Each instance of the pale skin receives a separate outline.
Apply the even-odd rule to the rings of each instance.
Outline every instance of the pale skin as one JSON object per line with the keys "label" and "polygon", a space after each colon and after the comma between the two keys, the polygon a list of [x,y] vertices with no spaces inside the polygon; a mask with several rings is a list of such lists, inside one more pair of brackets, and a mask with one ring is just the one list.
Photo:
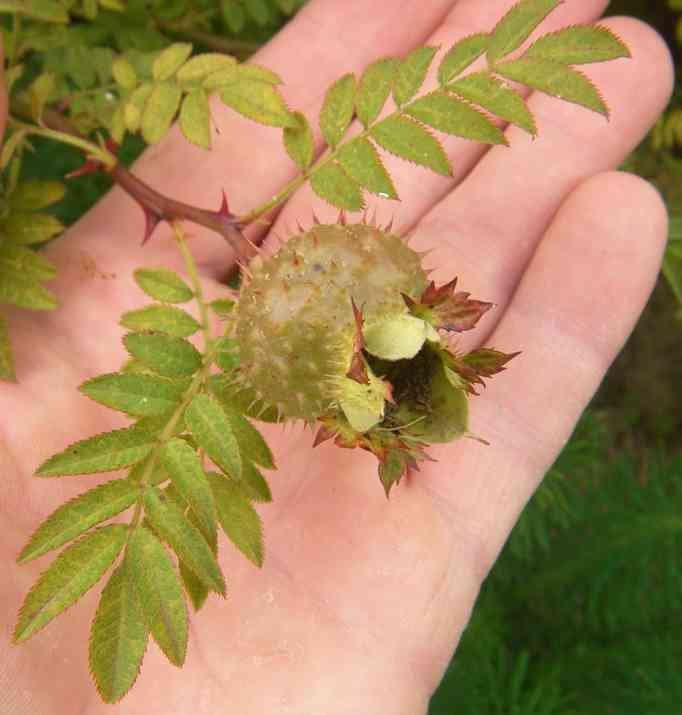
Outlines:
{"label": "pale skin", "polygon": [[[628,43],[634,58],[586,68],[611,106],[612,121],[539,94],[529,99],[541,133],[533,142],[517,129],[507,130],[511,148],[486,149],[460,140],[445,141],[456,173],[450,181],[389,159],[402,204],[376,204],[380,220],[394,216],[397,231],[413,233],[415,248],[435,250],[426,260],[438,282],[459,275],[461,288],[497,305],[460,345],[488,344],[507,352],[524,351],[471,405],[471,430],[491,443],[490,447],[468,439],[431,450],[436,459],[384,497],[372,456],[327,445],[312,450],[312,434],[297,427],[265,429],[279,465],[269,476],[275,503],[262,507],[267,549],[264,569],[257,570],[225,542],[220,552],[229,592],[227,602],[214,597],[192,621],[186,666],[179,672],[151,644],[135,689],[112,711],[126,715],[251,713],[416,715],[425,711],[470,615],[479,588],[515,522],[632,329],[656,279],[666,235],[666,213],[658,194],[641,179],[612,171],[644,135],[669,98],[673,73],[665,46],[651,29],[629,18],[606,21]],[[3,581],[0,596],[0,710],[7,715],[95,715],[113,710],[100,702],[87,671],[87,638],[98,589],[23,646],[10,646],[9,639],[20,602],[51,556],[19,568],[15,557],[40,521],[65,500],[98,483],[99,476],[42,480],[31,478],[39,463],[75,440],[124,424],[123,419],[87,400],[75,390],[87,378],[117,369],[124,357],[117,320],[121,312],[145,302],[130,275],[138,265],[182,267],[169,227],[160,226],[147,246],[140,248],[143,222],[138,206],[116,189],[47,251],[60,269],[54,287],[62,306],[53,314],[10,312],[20,383],[0,386],[0,523]],[[511,0],[432,0],[428,3],[315,0],[254,60],[282,73],[286,100],[314,120],[329,82],[383,55],[401,55],[420,44],[448,45],[466,34],[489,29],[511,4]],[[278,131],[257,127],[216,106],[215,119],[219,131],[212,154],[189,146],[176,132],[140,160],[134,171],[159,190],[190,203],[217,208],[223,187],[234,211],[245,212],[264,202],[293,177],[294,167],[282,151]],[[187,228],[211,297],[221,294],[217,278],[229,269],[233,257],[220,238],[194,227]],[[285,237],[298,220],[309,226],[313,209],[325,220],[335,216],[305,189],[297,192],[274,220],[273,233]],[[608,3],[601,0],[569,0],[546,22],[545,29],[598,19]]]}

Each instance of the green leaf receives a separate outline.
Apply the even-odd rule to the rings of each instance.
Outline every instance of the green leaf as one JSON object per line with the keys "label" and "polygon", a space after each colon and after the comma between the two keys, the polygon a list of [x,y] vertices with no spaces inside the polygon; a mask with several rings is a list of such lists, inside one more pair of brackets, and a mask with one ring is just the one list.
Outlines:
{"label": "green leaf", "polygon": [[304,171],[309,167],[313,160],[314,156],[314,143],[312,130],[305,115],[299,112],[294,112],[293,116],[297,124],[296,127],[285,127],[283,131],[283,139],[286,151],[298,167]]}
{"label": "green leaf", "polygon": [[223,17],[228,28],[235,34],[239,34],[244,27],[246,20],[246,14],[243,7],[235,0],[221,0],[221,5]]}
{"label": "green leaf", "polygon": [[91,532],[64,550],[44,573],[40,577],[28,594],[21,609],[13,637],[15,644],[24,641],[40,630],[66,609],[73,604],[97,582],[113,563],[123,547],[127,536],[127,525],[109,525]]}
{"label": "green leaf", "polygon": [[195,611],[199,611],[205,603],[209,594],[209,590],[184,563],[185,562],[179,561],[179,568],[181,579],[186,592],[190,599]]}
{"label": "green leaf", "polygon": [[136,681],[146,649],[149,632],[147,627],[128,563],[124,561],[114,571],[102,592],[97,610],[92,623],[89,646],[89,665],[99,693],[105,703],[114,703],[120,700],[130,689]]}
{"label": "green leaf", "polygon": [[58,305],[55,296],[33,280],[5,274],[0,279],[0,304],[4,303],[34,310],[54,310]]}
{"label": "green leaf", "polygon": [[491,36],[487,33],[478,33],[464,38],[453,45],[444,56],[439,66],[438,73],[438,81],[443,86],[459,75],[468,67],[487,51]]}
{"label": "green leaf", "polygon": [[215,364],[223,371],[229,372],[235,369],[239,364],[239,354],[237,341],[229,337],[222,337],[216,341],[214,345],[215,353]]}
{"label": "green leaf", "polygon": [[127,102],[122,107],[124,120],[128,131],[135,132],[139,129],[144,108],[155,86],[150,83],[143,83],[134,90],[130,95]]}
{"label": "green leaf", "polygon": [[440,131],[464,138],[491,144],[507,144],[503,132],[493,124],[484,114],[465,103],[441,91],[435,91],[409,105],[404,111],[416,119]]}
{"label": "green leaf", "polygon": [[411,101],[424,83],[428,70],[438,49],[437,47],[421,47],[414,50],[403,60],[399,64],[397,70],[393,87],[393,96],[396,103],[399,107]]}
{"label": "green leaf", "polygon": [[446,154],[439,141],[423,126],[416,121],[406,116],[398,115],[392,115],[375,125],[371,131],[371,137],[385,150],[403,159],[431,169],[437,173],[446,176],[451,176],[452,170]]}
{"label": "green leaf", "polygon": [[219,53],[203,53],[195,56],[188,60],[178,71],[176,77],[177,81],[182,84],[190,84],[201,80],[214,73],[219,71],[232,72],[236,79],[237,73],[236,69],[237,65],[236,60],[231,56]]}
{"label": "green leaf", "polygon": [[522,0],[513,6],[494,28],[487,54],[489,63],[494,64],[507,55],[520,47],[531,34],[550,13],[560,4],[562,0]]}
{"label": "green leaf", "polygon": [[54,0],[26,0],[23,2],[16,2],[16,0],[3,0],[3,9],[12,12],[18,12],[30,18],[43,21],[64,24],[68,23],[70,19],[68,13],[62,4]]}
{"label": "green leaf", "polygon": [[494,76],[487,72],[481,72],[471,74],[449,85],[447,89],[470,102],[480,105],[484,109],[525,130],[534,136],[538,133],[535,121],[524,101],[519,95]]}
{"label": "green leaf", "polygon": [[241,474],[241,459],[239,447],[236,437],[233,433],[231,423],[225,410],[211,395],[200,394],[195,396],[185,411],[185,420],[187,427],[195,439],[200,448],[204,450],[210,459],[223,470],[237,480]]}
{"label": "green leaf", "polygon": [[163,545],[152,532],[143,526],[138,526],[133,532],[130,539],[126,561],[130,569],[135,587],[146,623],[154,639],[171,663],[180,666],[185,661],[188,633],[188,615],[183,591],[171,559]]}
{"label": "green leaf", "polygon": [[278,85],[283,84],[283,80],[278,74],[267,68],[260,65],[249,63],[238,64],[237,68],[240,78],[245,78],[262,82],[274,85]]}
{"label": "green leaf", "polygon": [[198,331],[201,326],[190,314],[183,310],[172,306],[152,304],[142,308],[124,313],[121,318],[120,325],[132,331],[157,330],[178,337],[189,337]]}
{"label": "green leaf", "polygon": [[353,211],[360,211],[365,205],[361,188],[352,180],[341,166],[335,162],[328,162],[312,173],[310,180],[312,189],[320,197],[338,208]]}
{"label": "green leaf", "polygon": [[192,525],[184,516],[181,510],[171,501],[163,498],[157,489],[148,489],[145,495],[145,512],[153,528],[172,548],[178,556],[210,590],[225,596],[226,589],[225,581],[215,558],[209,546],[199,530]]}
{"label": "green leaf", "polygon": [[175,84],[168,82],[161,82],[154,85],[142,113],[141,122],[141,130],[144,140],[149,144],[153,144],[161,140],[167,133],[179,108],[182,96],[182,90]]}
{"label": "green leaf", "polygon": [[181,105],[179,120],[181,130],[186,138],[193,143],[205,149],[210,149],[211,144],[210,112],[207,93],[200,88],[188,93]]}
{"label": "green leaf", "polygon": [[228,299],[214,299],[209,305],[212,311],[220,318],[225,318],[230,316],[234,309],[235,302]]}
{"label": "green leaf", "polygon": [[161,332],[148,331],[146,332],[135,332],[126,334],[123,339],[124,344],[130,355],[138,360],[160,375],[167,377],[179,377],[192,376],[202,365],[202,356],[194,346],[185,339],[169,335]]}
{"label": "green leaf", "polygon": [[237,410],[250,418],[269,423],[277,423],[279,420],[276,408],[268,404],[257,395],[253,387],[244,387],[235,383],[228,375],[215,374],[208,377],[208,385],[212,395],[226,408]]}
{"label": "green leaf", "polygon": [[596,25],[576,25],[553,32],[539,38],[525,53],[525,57],[538,57],[566,64],[584,64],[631,57],[631,53],[625,43],[607,27]]}
{"label": "green leaf", "polygon": [[0,380],[16,381],[16,377],[13,353],[9,336],[7,322],[4,316],[0,314]]}
{"label": "green leaf", "polygon": [[271,12],[266,0],[241,0],[251,18],[259,25],[263,26],[268,25],[272,18]]}
{"label": "green leaf", "polygon": [[228,537],[239,550],[258,567],[262,566],[264,553],[261,521],[259,516],[237,484],[225,477],[215,473],[209,473],[208,478],[215,500],[219,523]]}
{"label": "green leaf", "polygon": [[104,483],[70,500],[55,510],[36,530],[18,557],[18,563],[26,563],[58,547],[79,536],[92,527],[122,512],[133,504],[140,494],[139,487],[128,479],[119,479]]}
{"label": "green leaf", "polygon": [[186,381],[176,382],[151,375],[124,373],[112,373],[98,376],[87,381],[80,386],[80,391],[94,401],[133,416],[140,417],[162,415],[171,411],[180,401],[188,386]]}
{"label": "green leaf", "polygon": [[367,67],[360,78],[355,99],[357,116],[366,128],[377,118],[390,94],[392,89],[399,61],[393,58],[385,58],[376,61]]}
{"label": "green leaf", "polygon": [[355,106],[356,82],[354,74],[346,74],[339,79],[327,90],[319,118],[320,129],[327,144],[333,148],[337,146],[347,130],[354,115]]}
{"label": "green leaf", "polygon": [[496,66],[495,71],[504,77],[525,84],[530,87],[561,99],[580,105],[604,115],[608,118],[609,110],[596,87],[592,83],[589,78],[577,70],[559,63],[535,57],[515,60]]}
{"label": "green leaf", "polygon": [[128,90],[132,90],[137,86],[138,78],[135,69],[129,60],[125,57],[119,56],[112,62],[112,75],[116,83],[123,89]]}
{"label": "green leaf", "polygon": [[162,302],[171,303],[186,303],[194,297],[194,293],[189,287],[176,273],[164,268],[157,269],[139,269],[135,271],[134,276],[136,283],[147,295]]}
{"label": "green leaf", "polygon": [[63,451],[55,455],[42,464],[36,472],[36,476],[46,477],[57,476],[65,476],[112,471],[133,465],[148,455],[155,443],[155,437],[144,430],[134,427],[130,427],[96,435],[73,444]]}
{"label": "green leaf", "polygon": [[34,211],[39,210],[56,203],[64,197],[66,188],[63,183],[56,181],[50,181],[28,180],[20,183],[8,198],[10,206],[13,211]]}
{"label": "green leaf", "polygon": [[267,469],[275,469],[274,459],[270,449],[260,433],[243,414],[236,409],[227,405],[221,405],[228,420],[231,430],[235,437],[244,461],[252,461]]}
{"label": "green leaf", "polygon": [[375,148],[369,140],[361,137],[357,137],[341,147],[338,153],[338,160],[345,171],[353,180],[369,191],[383,198],[398,199],[394,185]]}
{"label": "green leaf", "polygon": [[169,80],[184,63],[190,55],[193,48],[191,44],[187,43],[174,43],[164,49],[155,59],[152,66],[152,71],[153,79],[159,82]]}
{"label": "green leaf", "polygon": [[240,77],[237,81],[221,88],[219,95],[222,102],[244,116],[264,125],[278,127],[297,126],[297,123],[278,91],[272,84],[244,77]]}
{"label": "green leaf", "polygon": [[199,527],[209,543],[215,540],[216,528],[216,517],[212,494],[199,457],[194,449],[182,439],[174,438],[165,444],[161,452],[161,461],[171,479],[173,485],[195,514],[197,518]]}
{"label": "green leaf", "polygon": [[678,302],[682,304],[682,217],[674,215],[670,216],[669,231],[669,238],[667,248],[664,257],[663,266],[662,270],[674,295]]}
{"label": "green leaf", "polygon": [[57,268],[43,255],[24,247],[5,242],[0,244],[0,274],[3,274],[3,280],[14,277],[18,280],[39,281],[49,280],[55,277]]}
{"label": "green leaf", "polygon": [[48,73],[43,73],[36,78],[31,84],[28,90],[31,106],[31,116],[37,123],[41,122],[42,114],[55,89],[55,76]]}
{"label": "green leaf", "polygon": [[242,473],[239,485],[250,500],[258,502],[272,502],[272,496],[270,488],[265,478],[253,463],[248,460],[243,460],[242,465]]}
{"label": "green leaf", "polygon": [[26,245],[42,243],[61,233],[64,229],[63,224],[53,216],[48,214],[13,211],[0,222],[0,233],[4,233],[8,240],[18,245]]}

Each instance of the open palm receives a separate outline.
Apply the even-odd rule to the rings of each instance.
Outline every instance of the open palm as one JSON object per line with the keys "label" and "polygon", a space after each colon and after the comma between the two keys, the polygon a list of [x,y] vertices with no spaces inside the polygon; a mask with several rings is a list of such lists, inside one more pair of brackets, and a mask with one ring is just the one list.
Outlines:
{"label": "open palm", "polygon": [[[384,498],[371,455],[324,445],[313,451],[311,434],[295,427],[265,429],[279,467],[270,477],[275,502],[260,509],[265,525],[266,563],[260,571],[229,547],[220,552],[228,584],[228,602],[214,597],[193,621],[186,667],[179,673],[150,645],[136,688],[116,708],[121,714],[314,713],[423,713],[467,620],[479,587],[522,508],[557,453],[636,320],[656,278],[666,231],[665,209],[656,193],[637,177],[611,172],[639,141],[667,101],[671,82],[670,62],[660,38],[638,22],[621,18],[607,21],[630,46],[634,58],[589,68],[612,108],[612,122],[540,95],[529,100],[541,134],[534,142],[515,129],[507,130],[512,149],[484,147],[452,138],[447,145],[456,174],[450,181],[390,160],[403,204],[376,203],[379,220],[393,218],[399,232],[412,231],[417,250],[434,249],[427,259],[438,282],[459,275],[462,288],[498,306],[480,322],[474,340],[522,354],[472,405],[472,430],[493,444],[489,448],[468,439],[430,451],[436,459]],[[116,323],[121,312],[139,305],[141,296],[130,275],[138,265],[181,267],[166,225],[141,249],[142,214],[117,188],[48,251],[60,269],[55,288],[63,306],[54,315],[15,313],[11,325],[21,382],[0,387],[1,558],[5,574],[0,592],[0,711],[9,715],[92,715],[111,711],[99,701],[87,673],[87,637],[98,589],[25,645],[14,648],[8,643],[17,607],[47,558],[20,569],[13,561],[35,526],[62,501],[94,485],[96,477],[45,481],[30,478],[38,464],[73,441],[123,424],[75,390],[86,378],[118,368],[124,356]],[[314,0],[255,59],[283,74],[288,101],[313,118],[331,80],[382,55],[402,55],[418,44],[448,45],[464,35],[491,27],[512,0],[432,0],[427,3]],[[190,203],[214,208],[224,187],[233,210],[244,213],[273,195],[293,174],[276,134],[216,109],[214,117],[220,132],[210,155],[185,143],[177,133],[147,152],[134,171],[159,190]],[[233,258],[220,239],[192,226],[192,243],[209,290],[216,295]],[[323,218],[332,218],[306,188],[293,197],[278,216],[270,235],[282,237],[299,221],[309,225],[313,208]],[[598,19],[606,0],[570,0],[550,18],[556,26]]]}

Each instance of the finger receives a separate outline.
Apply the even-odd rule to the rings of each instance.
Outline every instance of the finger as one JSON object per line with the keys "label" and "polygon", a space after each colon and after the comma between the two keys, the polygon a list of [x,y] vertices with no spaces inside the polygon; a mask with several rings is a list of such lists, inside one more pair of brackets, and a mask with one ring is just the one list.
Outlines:
{"label": "finger", "polygon": [[[391,221],[395,230],[400,233],[410,230],[414,223],[454,188],[489,149],[487,145],[439,134],[438,137],[451,160],[453,171],[452,177],[446,178],[382,152],[381,158],[394,181],[401,202],[385,200],[369,195],[365,196],[370,214],[376,213],[379,223]],[[437,47],[448,48],[460,39],[474,33],[491,30],[505,13],[518,0],[498,0],[483,3],[478,0],[460,0],[442,23],[424,44]],[[299,221],[307,221],[310,217],[310,206],[314,206],[316,215],[322,220],[333,221],[338,214],[337,210],[315,197],[310,187],[306,185],[287,205],[278,217],[273,236],[288,235],[291,227]],[[563,4],[544,21],[541,27],[542,34],[573,24],[593,21],[600,17],[609,0],[585,0],[584,2]],[[436,71],[442,52],[437,57],[425,82],[423,92],[433,89],[437,84]]]}
{"label": "finger", "polygon": [[528,267],[519,286],[490,342],[502,350],[520,349],[524,353],[492,381],[485,394],[472,402],[471,430],[492,443],[488,448],[459,443],[441,448],[437,464],[427,466],[415,481],[447,500],[465,532],[475,535],[476,551],[472,556],[481,577],[489,568],[530,495],[570,435],[575,424],[634,325],[655,283],[667,234],[667,211],[658,193],[640,178],[624,173],[603,173],[579,185],[565,201]]}
{"label": "finger", "polygon": [[[284,79],[283,94],[291,107],[302,108],[311,119],[316,115],[327,86],[344,72],[357,71],[381,54],[398,54],[423,40],[438,24],[455,0],[432,0],[428,3],[400,3],[400,22],[388,4],[377,5],[369,0],[352,0],[342,3],[331,0],[316,0],[305,7],[293,21],[254,57],[253,61],[276,70]],[[280,131],[251,123],[219,105],[214,105],[212,114],[219,133],[214,135],[214,149],[206,152],[186,142],[175,127],[164,141],[148,150],[132,169],[138,176],[162,193],[194,205],[216,210],[220,202],[221,189],[225,190],[233,213],[243,213],[263,203],[297,172],[283,150]],[[139,249],[144,223],[142,211],[116,187],[99,205],[81,220],[58,250],[69,252],[77,248],[91,251],[98,262],[111,264],[131,255],[133,261],[177,263],[177,253],[168,227],[162,224],[142,253]],[[221,238],[200,227],[192,227],[199,263],[210,265],[217,274],[231,261],[231,253]]]}
{"label": "finger", "polygon": [[580,108],[537,94],[530,99],[531,109],[539,119],[540,135],[534,142],[524,138],[520,131],[512,128],[507,131],[512,149],[496,148],[490,151],[461,186],[431,211],[421,222],[412,245],[420,251],[438,246],[428,260],[439,269],[433,275],[438,281],[461,275],[461,285],[478,297],[495,302],[498,306],[467,339],[479,342],[485,338],[485,330],[491,330],[513,292],[520,276],[557,209],[572,188],[595,173],[617,167],[641,140],[667,103],[672,86],[672,68],[667,47],[652,29],[636,20],[620,18],[605,23],[625,39],[632,51],[634,60],[601,64],[590,68],[590,75],[608,98],[612,111],[610,123]]}

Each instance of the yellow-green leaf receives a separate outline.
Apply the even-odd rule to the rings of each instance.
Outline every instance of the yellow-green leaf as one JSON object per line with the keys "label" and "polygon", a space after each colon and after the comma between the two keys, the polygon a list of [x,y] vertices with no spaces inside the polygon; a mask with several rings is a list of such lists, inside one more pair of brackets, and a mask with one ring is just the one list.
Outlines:
{"label": "yellow-green leaf", "polygon": [[371,131],[371,137],[385,150],[403,159],[431,169],[437,173],[446,176],[451,176],[452,170],[446,154],[439,141],[423,126],[416,121],[406,116],[398,115],[392,115],[374,126]]}
{"label": "yellow-green leaf", "polygon": [[506,140],[501,130],[497,127],[480,111],[442,91],[435,91],[417,100],[405,108],[406,112],[416,119],[440,131],[464,138],[491,144],[506,144]]}
{"label": "yellow-green leaf", "polygon": [[239,485],[250,500],[258,502],[272,502],[272,496],[270,488],[265,478],[257,468],[251,461],[244,460],[242,464],[242,475],[239,481]]}
{"label": "yellow-green leaf", "polygon": [[248,78],[240,78],[239,80],[221,88],[219,95],[223,103],[246,117],[264,125],[278,127],[297,126],[296,121],[275,86],[265,82]]}
{"label": "yellow-green leaf", "polygon": [[447,89],[470,102],[477,104],[489,112],[509,122],[518,126],[533,135],[537,134],[536,123],[525,102],[518,94],[488,72],[471,73],[449,85]]}
{"label": "yellow-green leaf", "polygon": [[547,60],[537,57],[509,61],[496,66],[495,71],[504,77],[521,83],[550,95],[585,107],[608,117],[610,112],[599,92],[590,79],[579,71],[570,67],[551,60]]}
{"label": "yellow-green leaf", "polygon": [[40,122],[43,111],[51,96],[55,88],[55,78],[53,74],[47,73],[43,73],[36,78],[31,84],[28,91],[31,107],[31,116],[36,122]]}
{"label": "yellow-green leaf", "polygon": [[263,26],[268,25],[272,18],[270,9],[266,0],[242,0],[242,3],[253,20],[259,25]]}
{"label": "yellow-green leaf", "polygon": [[56,268],[44,255],[20,245],[8,242],[0,243],[0,274],[4,280],[14,277],[23,280],[43,281],[52,279],[56,274]]}
{"label": "yellow-green leaf", "polygon": [[250,560],[257,566],[262,567],[264,552],[261,519],[237,484],[224,476],[214,473],[209,473],[208,478],[214,496],[219,522],[223,530],[235,546]]}
{"label": "yellow-green leaf", "polygon": [[191,44],[187,43],[174,43],[167,47],[157,56],[152,65],[152,76],[157,82],[162,82],[170,79],[183,64],[191,54],[193,48]]}
{"label": "yellow-green leaf", "polygon": [[339,79],[327,90],[319,118],[320,129],[325,140],[331,147],[335,147],[341,140],[347,130],[354,115],[355,108],[356,82],[354,74],[346,74]]}
{"label": "yellow-green leaf", "polygon": [[513,6],[499,22],[493,30],[488,51],[488,60],[491,64],[495,64],[502,58],[520,47],[523,43],[548,15],[560,4],[562,0],[522,0]]}
{"label": "yellow-green leaf", "polygon": [[146,624],[154,639],[171,663],[179,666],[184,663],[186,653],[188,633],[188,617],[185,599],[179,579],[170,557],[163,545],[153,533],[143,526],[139,526],[133,531],[129,543],[126,564],[130,569],[135,589]]}
{"label": "yellow-green leaf", "polygon": [[211,395],[200,394],[195,396],[185,411],[185,420],[187,427],[201,449],[203,449],[211,460],[228,474],[237,480],[241,474],[241,456],[238,442],[234,435],[230,421],[223,407]]}
{"label": "yellow-green leaf", "polygon": [[353,211],[358,211],[363,209],[365,205],[361,188],[354,182],[337,162],[329,162],[311,174],[311,187],[318,196],[338,208]]}
{"label": "yellow-green leaf", "polygon": [[135,69],[129,60],[123,56],[119,56],[112,62],[112,75],[115,81],[122,89],[131,90],[136,87],[138,80]]}
{"label": "yellow-green leaf", "polygon": [[243,7],[239,4],[238,0],[221,0],[221,5],[223,17],[228,28],[235,34],[240,33],[244,27],[246,20],[246,14]]}
{"label": "yellow-green leaf", "polygon": [[30,245],[44,242],[61,233],[64,229],[63,224],[52,215],[47,214],[16,211],[12,211],[8,216],[0,220],[0,233],[3,233],[8,240],[17,245]]}
{"label": "yellow-green leaf", "polygon": [[156,533],[167,542],[178,556],[210,590],[225,596],[226,588],[224,579],[213,553],[200,531],[187,520],[179,507],[159,493],[158,488],[146,490],[144,503],[146,515]]}
{"label": "yellow-green leaf", "polygon": [[173,378],[191,376],[201,367],[202,359],[201,353],[187,340],[156,331],[127,333],[124,337],[123,342],[130,355],[135,358],[160,375]]}
{"label": "yellow-green leaf", "polygon": [[206,149],[210,149],[211,143],[210,113],[208,97],[205,91],[200,88],[192,90],[188,93],[182,103],[179,117],[180,127],[185,137],[194,144]]}
{"label": "yellow-green leaf", "polygon": [[16,377],[12,346],[11,346],[7,322],[4,316],[0,314],[0,380],[15,381]]}
{"label": "yellow-green leaf", "polygon": [[127,129],[131,132],[135,132],[139,129],[144,108],[152,92],[154,85],[150,83],[143,83],[136,88],[130,95],[127,102],[122,106],[123,118]]}
{"label": "yellow-green leaf", "polygon": [[393,96],[397,105],[401,106],[412,100],[421,87],[438,48],[425,46],[415,49],[403,60],[399,64],[397,70],[393,87]]}
{"label": "yellow-green leaf", "polygon": [[175,438],[168,441],[164,446],[161,452],[161,461],[173,484],[180,495],[196,515],[198,524],[208,543],[214,542],[216,537],[216,516],[212,493],[210,488],[198,454],[187,442],[179,438]]}
{"label": "yellow-green leaf", "polygon": [[109,525],[96,530],[86,535],[63,551],[32,587],[23,603],[13,637],[16,643],[24,641],[41,629],[85,594],[102,576],[112,564],[124,546],[128,531],[126,525]]}
{"label": "yellow-green leaf", "polygon": [[28,134],[26,130],[19,129],[12,132],[12,133],[5,141],[0,154],[0,169],[4,170],[8,166],[14,155],[24,143]]}
{"label": "yellow-green leaf", "polygon": [[177,81],[182,84],[190,84],[202,80],[208,76],[218,71],[232,72],[235,77],[237,76],[236,68],[237,66],[236,60],[231,56],[219,53],[203,53],[195,56],[188,60],[178,71],[176,77]]}
{"label": "yellow-green leaf", "polygon": [[56,203],[61,200],[64,196],[66,188],[63,183],[56,181],[27,180],[20,183],[9,197],[9,203],[12,210],[17,211],[34,211],[39,210]]}
{"label": "yellow-green leaf", "polygon": [[155,443],[154,435],[136,427],[130,427],[96,435],[73,444],[66,449],[50,458],[39,467],[35,475],[45,477],[74,475],[112,471],[133,465],[148,455]]}
{"label": "yellow-green leaf", "polygon": [[235,437],[242,457],[242,461],[252,461],[267,469],[275,469],[273,456],[267,444],[260,433],[242,413],[228,405],[221,405],[228,420],[231,430]]}
{"label": "yellow-green leaf", "polygon": [[301,170],[305,170],[309,167],[313,160],[314,154],[314,143],[312,130],[305,115],[299,112],[294,112],[293,116],[296,122],[296,127],[285,127],[283,131],[283,139],[286,150],[291,158]]}
{"label": "yellow-green leaf", "polygon": [[104,702],[112,704],[120,700],[130,689],[136,681],[146,649],[149,633],[128,561],[124,560],[114,571],[102,592],[97,610],[91,626],[89,645],[89,665],[98,691]]}
{"label": "yellow-green leaf", "polygon": [[181,560],[179,563],[179,570],[183,586],[192,603],[194,610],[199,611],[203,606],[209,594],[209,590],[187,566]]}
{"label": "yellow-green leaf", "polygon": [[153,144],[161,140],[167,133],[178,110],[182,96],[182,91],[177,85],[170,82],[160,82],[154,85],[143,110],[141,120],[141,134],[147,143]]}
{"label": "yellow-green leaf", "polygon": [[568,27],[541,37],[533,44],[525,54],[526,57],[539,57],[566,64],[583,64],[631,57],[630,51],[623,41],[607,27],[596,25],[577,25]]}
{"label": "yellow-green leaf", "polygon": [[119,479],[107,482],[85,492],[63,504],[54,511],[42,522],[18,557],[18,563],[26,563],[72,540],[93,527],[122,512],[133,504],[140,494],[138,485],[127,479]]}
{"label": "yellow-green leaf", "polygon": [[164,268],[155,269],[139,269],[134,272],[134,278],[139,287],[149,296],[164,303],[182,303],[187,302],[193,298],[194,294],[190,288],[176,273]]}
{"label": "yellow-green leaf", "polygon": [[155,330],[179,337],[189,337],[198,331],[201,326],[190,314],[183,310],[174,306],[167,305],[151,304],[139,309],[124,313],[120,320],[120,325],[134,331]]}
{"label": "yellow-green leaf", "polygon": [[30,18],[37,20],[54,23],[65,24],[69,22],[69,17],[68,13],[63,5],[55,0],[25,0],[22,2],[18,2],[10,0],[4,0],[3,5],[3,9],[12,12],[18,12]]}
{"label": "yellow-green leaf", "polygon": [[399,61],[393,58],[385,58],[376,61],[367,67],[360,78],[355,99],[357,116],[366,128],[377,118],[390,94],[392,89]]}
{"label": "yellow-green leaf", "polygon": [[10,274],[2,274],[0,278],[0,304],[7,304],[33,310],[54,310],[58,305],[55,296],[33,278],[27,278]]}
{"label": "yellow-green leaf", "polygon": [[398,199],[394,185],[375,148],[370,141],[359,136],[346,144],[339,150],[337,157],[339,162],[348,175],[355,181],[369,191],[383,198]]}
{"label": "yellow-green leaf", "polygon": [[260,81],[274,85],[278,85],[283,83],[282,79],[278,74],[267,68],[259,65],[254,64],[250,63],[239,64],[237,67],[238,74],[240,78],[245,78]]}
{"label": "yellow-green leaf", "polygon": [[441,85],[445,85],[460,74],[477,59],[487,51],[491,36],[487,33],[478,33],[473,35],[466,37],[454,44],[446,53],[439,66],[438,73],[438,80]]}

